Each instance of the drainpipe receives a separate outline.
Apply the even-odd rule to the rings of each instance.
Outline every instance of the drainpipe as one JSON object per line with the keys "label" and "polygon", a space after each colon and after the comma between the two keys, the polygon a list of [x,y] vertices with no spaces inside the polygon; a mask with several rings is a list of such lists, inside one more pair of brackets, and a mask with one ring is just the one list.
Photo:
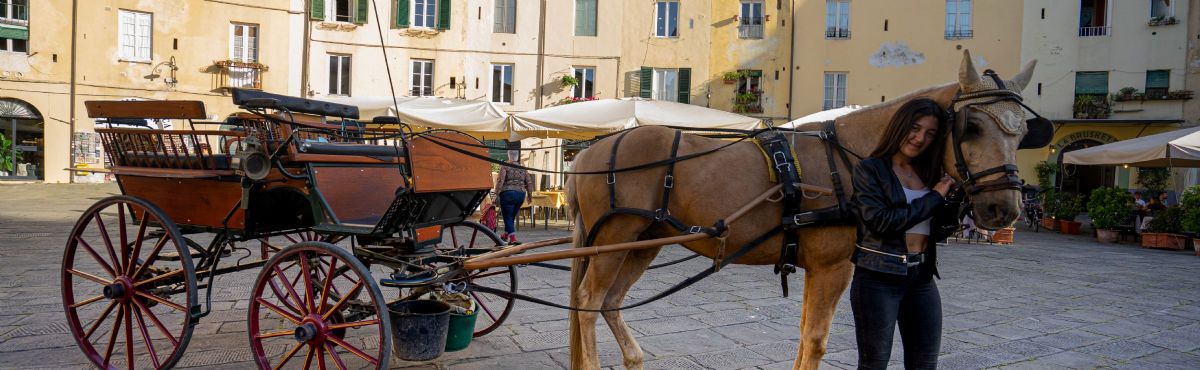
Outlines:
{"label": "drainpipe", "polygon": [[[69,101],[69,143],[68,147],[69,163],[69,168],[74,169],[76,165],[73,150],[74,146],[76,114],[77,62],[77,40],[78,0],[72,0],[71,46],[70,86]],[[69,183],[74,183],[75,179],[75,171],[69,171]]]}
{"label": "drainpipe", "polygon": [[794,90],[794,62],[795,56],[796,34],[797,25],[794,17],[795,15],[795,0],[789,2],[790,14],[789,18],[793,23],[791,31],[789,64],[786,69],[788,80],[788,91],[787,114],[787,121],[791,122],[792,116],[793,106],[792,106]]}
{"label": "drainpipe", "polygon": [[537,75],[536,81],[537,89],[535,107],[540,110],[543,106],[543,94],[544,90],[543,85],[544,78],[543,78],[545,54],[544,55],[546,32],[545,28],[546,18],[546,0],[541,0],[540,3],[539,41],[538,52]]}
{"label": "drainpipe", "polygon": [[311,28],[311,0],[305,0],[303,14],[302,22],[304,30],[302,34],[303,36],[301,69],[300,96],[304,98],[309,98],[308,87],[310,60]]}

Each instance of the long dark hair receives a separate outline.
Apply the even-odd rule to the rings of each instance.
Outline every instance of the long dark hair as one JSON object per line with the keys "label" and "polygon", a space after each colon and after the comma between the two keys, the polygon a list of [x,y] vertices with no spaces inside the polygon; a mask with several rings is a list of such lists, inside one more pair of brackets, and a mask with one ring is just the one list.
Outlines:
{"label": "long dark hair", "polygon": [[951,130],[948,124],[948,114],[935,101],[925,98],[912,100],[902,105],[892,117],[883,135],[870,156],[881,158],[890,163],[891,157],[897,153],[910,132],[912,125],[925,116],[934,116],[938,122],[937,134],[933,141],[925,151],[912,160],[912,164],[921,180],[928,186],[939,180],[943,173],[942,161],[945,150],[945,141]]}

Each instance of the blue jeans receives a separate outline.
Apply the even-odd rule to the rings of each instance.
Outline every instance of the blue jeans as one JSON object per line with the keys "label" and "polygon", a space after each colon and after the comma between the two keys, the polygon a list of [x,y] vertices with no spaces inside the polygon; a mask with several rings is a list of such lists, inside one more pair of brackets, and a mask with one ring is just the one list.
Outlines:
{"label": "blue jeans", "polygon": [[932,276],[932,269],[924,264],[909,268],[907,276],[878,272],[859,267],[855,269],[850,291],[850,300],[854,318],[859,357],[858,369],[886,369],[890,358],[895,327],[899,325],[904,353],[904,365],[906,369],[936,369],[942,329],[942,317],[940,295]]}
{"label": "blue jeans", "polygon": [[505,233],[511,234],[516,231],[515,217],[526,198],[526,193],[522,191],[514,191],[510,190],[501,192],[499,196],[500,206],[505,225]]}

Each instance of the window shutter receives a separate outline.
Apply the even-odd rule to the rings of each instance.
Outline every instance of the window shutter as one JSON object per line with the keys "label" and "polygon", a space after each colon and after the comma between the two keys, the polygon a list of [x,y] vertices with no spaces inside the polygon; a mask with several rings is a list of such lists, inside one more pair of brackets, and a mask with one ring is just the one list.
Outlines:
{"label": "window shutter", "polygon": [[438,0],[437,13],[438,11],[437,29],[442,30],[446,30],[450,29],[451,17],[451,0]]}
{"label": "window shutter", "polygon": [[652,98],[653,78],[653,69],[648,67],[642,67],[640,71],[639,88],[639,96],[642,98]]}
{"label": "window shutter", "polygon": [[357,7],[355,15],[355,24],[361,25],[366,23],[368,14],[368,0],[357,0]]}
{"label": "window shutter", "polygon": [[410,0],[398,0],[396,3],[396,11],[394,15],[394,26],[397,28],[408,28],[410,23]]}
{"label": "window shutter", "polygon": [[678,71],[678,102],[687,104],[690,103],[690,68],[680,68]]}
{"label": "window shutter", "polygon": [[1075,94],[1108,94],[1108,72],[1076,72],[1076,85]]}
{"label": "window shutter", "polygon": [[575,36],[596,36],[596,0],[576,0],[575,13]]}
{"label": "window shutter", "polygon": [[324,0],[312,0],[310,10],[310,19],[315,20],[323,21],[325,14]]}
{"label": "window shutter", "polygon": [[1156,70],[1152,71],[1147,71],[1146,76],[1146,82],[1145,87],[1146,89],[1157,88],[1165,89],[1169,88],[1169,70]]}

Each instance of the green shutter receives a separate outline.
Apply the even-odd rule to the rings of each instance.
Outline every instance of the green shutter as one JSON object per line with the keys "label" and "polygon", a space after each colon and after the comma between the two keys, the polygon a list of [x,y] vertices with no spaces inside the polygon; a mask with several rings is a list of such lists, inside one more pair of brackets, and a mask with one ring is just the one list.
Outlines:
{"label": "green shutter", "polygon": [[1165,89],[1169,88],[1169,70],[1154,70],[1146,72],[1146,78],[1145,89],[1149,89],[1156,88]]}
{"label": "green shutter", "polygon": [[1108,72],[1076,72],[1076,94],[1108,94]]}
{"label": "green shutter", "polygon": [[642,67],[640,71],[639,86],[639,96],[646,99],[652,98],[653,74],[653,69],[648,67]]}
{"label": "green shutter", "polygon": [[575,9],[575,36],[596,36],[596,0],[576,0]]}
{"label": "green shutter", "polygon": [[5,27],[0,27],[0,38],[14,39],[23,40],[28,40],[29,33],[28,29],[11,28]]}
{"label": "green shutter", "polygon": [[690,103],[690,68],[680,68],[678,71],[678,102],[687,104]]}
{"label": "green shutter", "polygon": [[410,0],[398,0],[396,4],[396,11],[394,17],[394,25],[398,28],[408,28],[410,23]]}
{"label": "green shutter", "polygon": [[310,10],[310,19],[315,20],[324,20],[325,9],[324,4],[324,0],[312,0]]}
{"label": "green shutter", "polygon": [[361,25],[367,23],[368,9],[368,5],[370,0],[357,0],[357,7],[355,15],[355,23]]}
{"label": "green shutter", "polygon": [[450,29],[451,17],[451,0],[438,0],[438,6],[437,10],[438,12],[437,29],[442,30],[446,30]]}

